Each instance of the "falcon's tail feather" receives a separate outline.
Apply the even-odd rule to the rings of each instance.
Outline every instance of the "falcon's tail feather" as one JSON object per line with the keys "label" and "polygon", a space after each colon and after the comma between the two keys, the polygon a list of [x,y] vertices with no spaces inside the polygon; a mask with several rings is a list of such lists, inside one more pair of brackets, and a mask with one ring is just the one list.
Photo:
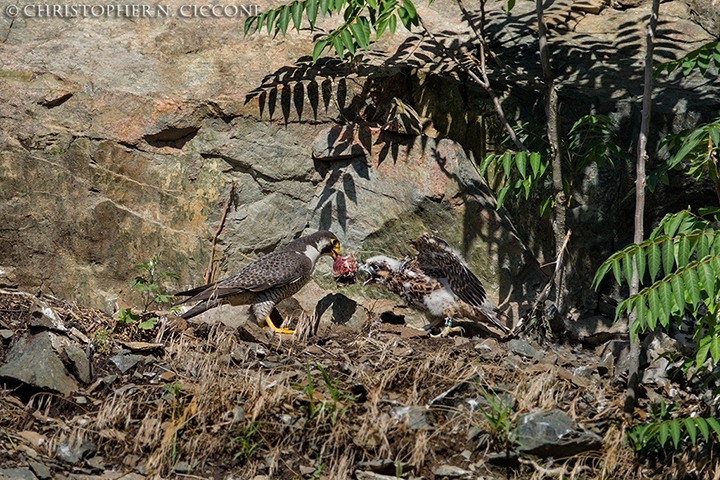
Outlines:
{"label": "falcon's tail feather", "polygon": [[186,291],[175,293],[174,296],[177,297],[189,297],[180,303],[183,303],[188,301],[193,297],[203,292],[208,289],[212,288],[217,285],[217,281],[216,283],[204,285]]}
{"label": "falcon's tail feather", "polygon": [[222,300],[218,298],[214,298],[207,300],[203,301],[194,306],[189,310],[180,315],[180,317],[187,320],[200,314],[220,304]]}
{"label": "falcon's tail feather", "polygon": [[495,312],[502,314],[500,311],[489,302],[486,302],[482,307],[478,309],[487,320],[494,325],[501,329],[502,332],[506,334],[511,333],[512,330],[508,327],[496,316]]}

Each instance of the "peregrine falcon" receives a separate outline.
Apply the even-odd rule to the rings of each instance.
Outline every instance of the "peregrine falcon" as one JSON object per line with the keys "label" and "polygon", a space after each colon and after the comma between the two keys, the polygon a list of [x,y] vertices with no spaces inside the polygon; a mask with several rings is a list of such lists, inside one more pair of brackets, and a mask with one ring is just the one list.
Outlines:
{"label": "peregrine falcon", "polygon": [[376,283],[383,285],[401,297],[408,305],[425,313],[433,321],[424,328],[428,330],[445,320],[445,327],[439,336],[445,337],[451,332],[462,330],[458,327],[452,327],[452,318],[463,317],[481,322],[489,323],[498,328],[504,334],[510,333],[510,329],[499,320],[496,315],[497,309],[489,300],[481,283],[458,253],[443,240],[430,234],[425,234],[412,243],[418,251],[418,255],[412,259],[398,260],[382,255],[371,257],[360,268],[370,275],[365,284]]}
{"label": "peregrine falcon", "polygon": [[310,279],[319,258],[324,255],[330,255],[333,259],[340,255],[340,243],[334,234],[328,231],[319,231],[310,235],[299,238],[291,242],[281,249],[259,258],[224,280],[175,294],[190,297],[183,302],[200,301],[180,317],[188,319],[223,303],[234,305],[252,305],[253,314],[259,323],[265,322],[272,330],[278,333],[293,334],[293,330],[276,327],[270,319],[270,315],[276,304],[298,292]]}

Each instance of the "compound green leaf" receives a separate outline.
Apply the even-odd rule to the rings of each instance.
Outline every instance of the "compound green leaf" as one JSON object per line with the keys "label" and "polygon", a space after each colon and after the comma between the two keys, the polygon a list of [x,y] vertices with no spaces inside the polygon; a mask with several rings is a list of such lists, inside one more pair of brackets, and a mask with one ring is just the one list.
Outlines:
{"label": "compound green leaf", "polygon": [[664,314],[660,318],[660,322],[663,327],[667,328],[669,325],[669,321],[672,310],[673,296],[672,289],[669,282],[663,280],[657,288],[659,296],[660,303]]}
{"label": "compound green leaf", "polygon": [[715,298],[715,276],[710,263],[709,259],[704,259],[698,266],[698,275],[705,291],[707,298],[711,299]]}
{"label": "compound green leaf", "polygon": [[529,159],[534,178],[538,178],[541,166],[541,155],[537,152],[531,152]]}
{"label": "compound green leaf", "polygon": [[655,281],[659,272],[661,261],[661,255],[660,248],[658,244],[653,242],[648,246],[647,260],[650,276],[650,281]]}
{"label": "compound green leaf", "polygon": [[677,420],[668,420],[670,432],[673,442],[674,448],[677,450],[680,440],[681,433],[680,422]]}
{"label": "compound green leaf", "polygon": [[617,283],[622,284],[621,262],[619,261],[615,261],[612,265],[613,274]]}
{"label": "compound green leaf", "polygon": [[683,281],[681,276],[677,274],[673,274],[671,278],[671,285],[676,305],[681,315],[685,306],[685,294]]}
{"label": "compound green leaf", "polygon": [[306,16],[307,16],[311,29],[314,29],[315,23],[317,18],[318,6],[319,8],[318,0],[306,0],[305,5]]}
{"label": "compound green leaf", "polygon": [[663,226],[664,232],[667,237],[673,237],[676,233],[680,225],[684,219],[687,215],[687,211],[685,210],[683,211],[671,216],[669,220],[665,222]]}
{"label": "compound green leaf", "polygon": [[633,256],[628,254],[623,257],[623,268],[626,280],[628,285],[630,285],[632,281],[633,269],[632,260]]}
{"label": "compound green leaf", "polygon": [[669,426],[667,422],[662,422],[659,426],[659,440],[661,448],[664,447],[669,437],[670,430]]}
{"label": "compound green leaf", "polygon": [[330,13],[331,5],[331,0],[319,0],[319,8],[322,15],[326,15]]}
{"label": "compound green leaf", "polygon": [[275,10],[271,10],[267,12],[266,20],[265,18],[266,23],[266,27],[268,32],[272,32],[275,25],[275,21],[277,13],[277,11]]}
{"label": "compound green leaf", "polygon": [[685,266],[688,263],[691,251],[690,244],[688,237],[684,235],[685,236],[680,237],[677,243],[677,263],[679,267]]}
{"label": "compound green leaf", "polygon": [[495,154],[489,154],[484,158],[479,167],[479,172],[478,172],[481,177],[485,178],[487,169],[492,162],[496,159],[497,155]]}
{"label": "compound green leaf", "polygon": [[683,279],[685,286],[686,290],[689,294],[692,305],[695,310],[700,302],[700,291],[697,273],[694,269],[689,268],[684,271],[683,275]]}
{"label": "compound green leaf", "polygon": [[302,16],[305,6],[305,2],[301,2],[296,0],[291,7],[293,26],[295,30],[299,32],[301,24]]}
{"label": "compound green leaf", "polygon": [[516,165],[522,177],[524,178],[526,177],[526,173],[527,157],[525,151],[520,151],[515,156]]}
{"label": "compound green leaf", "polygon": [[708,425],[706,421],[703,417],[698,417],[694,419],[697,426],[705,442],[709,442],[709,429]]}
{"label": "compound green leaf", "polygon": [[497,196],[497,209],[500,209],[504,201],[504,199],[510,188],[510,185],[505,185],[499,192]]}
{"label": "compound green leaf", "polygon": [[[244,35],[248,35],[249,31],[258,20],[260,18],[257,16],[250,16],[245,20],[244,27]],[[254,31],[258,30],[256,26]]]}
{"label": "compound green leaf", "polygon": [[712,418],[707,418],[706,420],[708,424],[712,429],[715,433],[718,440],[720,440],[720,424],[717,419],[710,417]]}
{"label": "compound green leaf", "polygon": [[645,274],[646,268],[646,261],[645,252],[642,247],[638,247],[636,251],[635,257],[635,261],[637,269],[639,281],[642,285]]}
{"label": "compound green leaf", "polygon": [[663,270],[666,275],[672,271],[674,264],[675,257],[674,252],[674,242],[668,239],[662,246],[662,256]]}
{"label": "compound green leaf", "polygon": [[405,25],[409,31],[412,25],[419,25],[418,15],[413,3],[411,0],[403,0],[403,7],[407,13],[408,17],[408,25]]}
{"label": "compound green leaf", "polygon": [[720,363],[720,338],[716,337],[713,337],[710,343],[710,354],[713,360],[716,364]]}
{"label": "compound green leaf", "polygon": [[713,238],[706,233],[708,232],[702,232],[698,240],[697,247],[697,258],[703,258],[710,254],[710,245]]}
{"label": "compound green leaf", "polygon": [[645,330],[646,326],[647,318],[647,310],[645,302],[643,298],[639,298],[635,303],[635,311],[636,313],[635,324],[637,324],[637,330]]}
{"label": "compound green leaf", "polygon": [[693,418],[686,417],[683,421],[686,431],[687,431],[693,445],[696,445],[697,431],[696,424]]}
{"label": "compound green leaf", "polygon": [[369,43],[370,30],[368,20],[364,17],[358,17],[355,22],[350,24],[349,26],[355,39],[360,47],[364,49],[368,47]]}
{"label": "compound green leaf", "polygon": [[288,5],[284,5],[286,6],[281,7],[279,12],[278,21],[276,27],[284,35],[286,34],[290,19],[290,9]]}
{"label": "compound green leaf", "polygon": [[336,53],[339,58],[343,58],[344,54],[344,46],[343,41],[340,35],[339,35],[332,37],[331,43],[335,49]]}
{"label": "compound green leaf", "polygon": [[648,293],[649,314],[647,319],[648,327],[651,331],[655,329],[656,325],[657,319],[662,317],[663,313],[657,289],[651,288]]}
{"label": "compound green leaf", "polygon": [[696,360],[696,368],[700,369],[707,359],[708,355],[709,355],[711,338],[707,337],[701,338],[697,348],[695,362]]}
{"label": "compound green leaf", "polygon": [[[352,33],[349,29],[345,29],[340,33],[340,37],[345,48],[350,52],[351,56],[355,54],[355,44]],[[341,57],[343,56],[339,55]]]}
{"label": "compound green leaf", "polygon": [[502,161],[504,172],[506,179],[509,179],[510,177],[512,165],[512,156],[509,152],[505,152],[502,157]]}
{"label": "compound green leaf", "polygon": [[322,52],[327,45],[328,42],[327,39],[323,39],[318,41],[315,45],[313,49],[313,61],[316,61],[319,57]]}

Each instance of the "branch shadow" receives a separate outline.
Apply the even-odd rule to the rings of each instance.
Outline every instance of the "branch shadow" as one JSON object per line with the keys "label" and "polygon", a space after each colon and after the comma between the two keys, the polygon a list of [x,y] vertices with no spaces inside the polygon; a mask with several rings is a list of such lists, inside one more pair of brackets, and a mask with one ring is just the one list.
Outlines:
{"label": "branch shadow", "polygon": [[[366,169],[354,173],[368,178],[369,163],[357,160],[365,151],[377,155],[378,165],[389,161],[395,163],[416,143],[393,132],[383,132],[374,140],[368,128],[381,126],[387,115],[387,107],[395,96],[412,105],[414,84],[410,78],[414,68],[441,78],[461,91],[469,105],[474,98],[489,98],[449,56],[450,51],[465,67],[473,65],[478,49],[477,41],[470,34],[446,29],[433,33],[439,44],[426,35],[411,34],[392,52],[363,52],[350,63],[333,58],[321,58],[315,65],[309,56],[300,58],[293,66],[283,68],[265,77],[261,85],[247,95],[246,102],[257,101],[261,117],[273,118],[280,109],[284,123],[307,118],[310,114],[315,122],[335,104],[341,123],[360,125],[359,132],[331,131],[328,142],[352,156],[331,161],[315,160],[316,171],[326,180],[315,208],[320,214],[320,228],[328,228],[335,217],[344,230],[348,224],[348,211],[358,199],[354,176],[343,173],[347,167]],[[560,92],[562,128],[565,132],[580,117],[589,113],[614,114],[624,134],[619,143],[627,151],[632,151],[643,85],[644,25],[634,21],[621,21],[607,38],[574,30],[574,25],[588,14],[579,14],[567,0],[545,0],[545,8],[552,27],[549,33],[552,66]],[[544,118],[543,90],[528,79],[542,80],[534,11],[508,14],[497,9],[486,12],[483,28],[488,46],[510,70],[504,70],[488,59],[488,75],[495,90],[504,98],[522,98],[522,104],[504,101],[508,118]],[[677,130],[674,111],[680,106],[689,110],[701,105],[692,121],[706,122],[714,119],[720,111],[716,95],[711,94],[710,82],[700,78],[688,79],[676,75],[664,78],[655,90],[651,131],[666,132]],[[510,238],[487,236],[479,226],[488,207],[481,199],[493,195],[482,182],[471,181],[463,186],[462,199],[467,205],[463,226],[463,254],[479,237],[486,245],[508,243]],[[661,20],[656,33],[655,56],[660,62],[678,57],[678,43],[673,39],[683,34],[672,23]],[[614,230],[613,222],[625,214],[620,188],[628,188],[629,168],[620,166],[610,175],[618,190],[606,222],[609,230]],[[510,253],[498,259],[498,269],[503,272],[504,265],[523,257],[528,269],[522,281],[538,282],[544,277],[533,254],[527,251]],[[513,301],[530,293],[518,278],[503,273],[500,295],[504,301]],[[535,253],[544,247],[516,230],[506,235],[515,235]],[[478,27],[483,19],[479,11],[471,11],[471,19]],[[649,141],[649,149],[656,149],[660,134],[656,133]],[[464,181],[445,168],[444,173],[457,182]],[[349,79],[355,76],[365,78],[362,87]],[[483,144],[481,155],[493,149],[492,143]],[[580,217],[572,221],[581,227],[586,220]],[[499,137],[503,133],[495,126],[489,125]],[[436,157],[439,166],[444,169],[444,160]],[[608,250],[617,248],[615,243],[607,246]]]}

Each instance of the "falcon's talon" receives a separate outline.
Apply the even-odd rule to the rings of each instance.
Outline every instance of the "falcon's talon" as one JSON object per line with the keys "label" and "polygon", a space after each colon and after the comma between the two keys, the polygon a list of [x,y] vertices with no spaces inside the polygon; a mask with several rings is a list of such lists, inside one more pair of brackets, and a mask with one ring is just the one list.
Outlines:
{"label": "falcon's talon", "polygon": [[283,327],[278,327],[274,324],[269,316],[265,319],[265,321],[266,325],[272,330],[276,333],[291,335],[295,334],[295,330],[293,330]]}
{"label": "falcon's talon", "polygon": [[464,330],[461,326],[453,327],[447,326],[443,328],[443,330],[437,335],[429,335],[433,338],[447,338],[450,334],[451,333],[459,333],[464,334]]}

